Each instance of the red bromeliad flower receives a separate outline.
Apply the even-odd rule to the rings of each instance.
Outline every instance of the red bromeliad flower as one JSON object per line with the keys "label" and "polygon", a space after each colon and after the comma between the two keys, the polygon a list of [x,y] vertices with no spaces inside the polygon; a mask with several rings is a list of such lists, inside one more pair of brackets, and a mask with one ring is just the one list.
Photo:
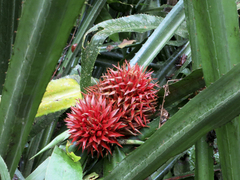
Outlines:
{"label": "red bromeliad flower", "polygon": [[157,98],[157,94],[158,90],[154,89],[159,87],[157,84],[152,82],[153,79],[151,77],[152,72],[143,71],[143,67],[139,66],[137,64],[131,67],[127,62],[122,68],[114,66],[118,70],[109,69],[100,82],[96,85],[90,88],[89,92],[97,92],[104,96],[108,99],[114,101],[117,108],[122,110],[123,114],[119,121],[123,122],[127,126],[118,131],[126,135],[131,134],[135,136],[137,131],[139,133],[138,129],[144,127],[148,124],[150,120],[150,116],[156,111]]}
{"label": "red bromeliad flower", "polygon": [[92,156],[94,151],[97,151],[99,157],[99,153],[103,156],[102,150],[107,149],[111,154],[110,144],[116,144],[121,147],[117,140],[117,137],[125,136],[117,132],[127,125],[122,124],[119,120],[122,114],[118,107],[114,107],[113,101],[108,101],[105,97],[100,95],[96,93],[91,93],[83,96],[85,97],[77,103],[75,107],[71,107],[72,112],[68,113],[68,117],[65,121],[67,122],[67,126],[69,129],[69,133],[71,134],[70,138],[77,142],[83,150],[86,149],[91,152]]}

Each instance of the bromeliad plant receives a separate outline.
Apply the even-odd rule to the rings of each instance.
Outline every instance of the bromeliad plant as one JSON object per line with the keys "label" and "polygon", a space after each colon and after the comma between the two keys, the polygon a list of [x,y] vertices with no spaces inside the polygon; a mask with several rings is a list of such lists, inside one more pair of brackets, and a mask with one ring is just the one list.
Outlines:
{"label": "bromeliad plant", "polygon": [[[185,172],[175,172],[181,153],[194,144],[209,131],[222,126],[220,131],[216,130],[221,163],[221,171],[225,179],[238,179],[240,175],[239,164],[240,153],[239,134],[239,122],[237,118],[226,126],[224,125],[238,115],[240,111],[239,101],[240,93],[239,81],[240,65],[236,65],[240,55],[237,47],[240,46],[237,14],[235,0],[204,0],[200,1],[180,0],[175,6],[174,1],[157,0],[98,0],[77,1],[73,0],[40,0],[10,1],[0,0],[0,50],[0,90],[1,94],[0,115],[0,154],[3,160],[0,160],[0,170],[1,178],[10,179],[15,175],[23,179],[72,179],[96,179],[99,175],[105,179],[161,179],[168,172],[171,177]],[[206,179],[213,179],[213,173],[204,173],[213,168],[213,163],[205,159],[206,151],[213,151],[209,148],[198,147],[197,152],[195,177]],[[170,119],[159,129],[160,116],[152,121],[150,115],[156,113],[156,104],[160,104],[170,113]],[[51,78],[57,79],[62,77],[64,80],[51,81],[58,86],[53,90],[48,88],[43,99],[42,97]],[[74,98],[81,98],[80,91],[85,92],[83,99],[78,100],[76,107],[69,108]],[[53,149],[31,159],[40,149],[45,150],[49,147]],[[166,84],[169,78],[178,78],[178,83]],[[158,85],[152,81],[152,75],[163,88],[158,92]],[[131,60],[122,67],[116,65],[126,59]],[[194,97],[196,91],[205,87],[205,78],[207,88]],[[184,63],[178,63],[179,57],[188,57]],[[71,74],[77,75],[75,80],[66,79]],[[66,144],[64,140],[70,137],[74,141]],[[99,83],[92,87],[94,79],[100,79]],[[115,63],[114,69],[106,69]],[[190,24],[188,31],[185,20]],[[195,172],[187,172],[190,177]],[[22,16],[18,16],[23,7]],[[65,118],[70,131],[65,125]],[[183,66],[176,68],[176,64]],[[69,37],[71,29],[73,34]],[[64,86],[66,81],[69,86]],[[147,68],[154,72],[148,72]],[[218,171],[219,167],[214,167]]]}
{"label": "bromeliad plant", "polygon": [[76,106],[71,108],[72,112],[68,114],[68,118],[65,120],[69,129],[69,133],[71,134],[72,142],[76,142],[82,150],[87,149],[93,156],[93,151],[97,151],[98,157],[100,153],[103,157],[103,149],[107,149],[111,154],[110,144],[116,144],[122,147],[118,142],[116,138],[126,135],[137,135],[142,127],[146,127],[150,120],[150,116],[156,111],[157,99],[158,85],[152,82],[151,76],[152,72],[147,72],[141,67],[137,65],[132,66],[126,61],[122,68],[114,66],[117,70],[109,69],[100,81],[95,86],[89,87],[88,94],[85,94],[83,100],[80,99]]}

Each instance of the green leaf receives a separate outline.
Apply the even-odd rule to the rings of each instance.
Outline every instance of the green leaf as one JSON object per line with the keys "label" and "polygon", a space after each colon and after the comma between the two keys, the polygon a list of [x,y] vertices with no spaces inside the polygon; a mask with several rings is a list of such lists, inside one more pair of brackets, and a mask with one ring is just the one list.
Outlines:
{"label": "green leaf", "polygon": [[65,180],[81,180],[83,175],[82,172],[82,168],[80,162],[75,162],[70,159],[63,150],[59,149],[56,145],[55,147],[50,160],[48,166],[45,179],[48,180],[58,179]]}
{"label": "green leaf", "polygon": [[213,147],[210,147],[208,142],[206,141],[207,137],[207,135],[204,136],[196,142],[195,147],[195,177],[198,177],[198,179],[207,180],[214,180],[214,171],[213,167],[214,163],[213,154]]}
{"label": "green leaf", "polygon": [[39,148],[39,144],[40,144],[43,133],[43,130],[42,132],[38,134],[33,138],[32,138],[28,147],[27,150],[26,155],[25,153],[22,157],[22,159],[24,163],[21,168],[21,171],[24,177],[28,176],[31,172],[33,167],[34,160],[33,159],[29,160],[30,158],[36,154]]}
{"label": "green leaf", "polygon": [[42,153],[47,150],[54,147],[55,146],[61,142],[67,139],[70,135],[68,132],[68,130],[62,133],[56,137],[46,146],[35,155],[30,159],[30,160]]}
{"label": "green leaf", "polygon": [[193,2],[188,0],[184,0],[184,5],[186,18],[187,26],[188,24],[189,39],[191,46],[191,47],[192,65],[194,70],[201,67],[201,57],[199,49],[199,43],[198,38],[196,32],[196,22],[194,10],[193,6]]}
{"label": "green leaf", "polygon": [[200,138],[209,131],[218,127],[228,122],[233,118],[239,115],[240,109],[239,103],[240,93],[240,76],[237,75],[240,73],[240,64],[238,64],[229,72],[192,99],[176,113],[142,145],[135,150],[118,164],[110,174],[103,179],[105,180],[112,179],[142,179],[146,178],[172,157],[182,152],[191,146]]}
{"label": "green leaf", "polygon": [[4,87],[0,107],[0,148],[0,153],[5,160],[12,177],[18,164],[24,147],[28,138],[29,133],[43,95],[50,79],[67,40],[71,30],[81,8],[82,1],[65,0],[51,1],[33,0],[35,1],[26,1],[19,24],[12,57],[10,62]]}
{"label": "green leaf", "polygon": [[49,127],[52,122],[56,122],[58,119],[66,110],[65,109],[63,110],[51,113],[41,116],[35,118],[33,123],[32,128],[29,134],[28,138],[29,140],[35,136],[39,133],[44,129],[48,127]]}
{"label": "green leaf", "polygon": [[53,80],[49,83],[46,89],[46,91],[43,97],[40,105],[38,109],[36,117],[63,110],[65,110],[70,107],[75,105],[76,103],[76,99],[82,98],[79,85],[76,80],[69,78],[60,78],[62,79]]}
{"label": "green leaf", "polygon": [[[192,1],[192,5],[194,10],[194,15],[196,30],[194,33],[194,37],[198,39],[199,51],[201,58],[204,77],[207,87],[225,74],[239,62],[240,53],[239,49],[240,45],[239,36],[240,38],[239,29],[238,15],[235,1],[215,0],[210,1],[208,0],[204,0],[200,2],[198,1]],[[240,117],[237,117],[227,124],[216,130],[218,142],[218,148],[220,156],[221,167],[223,179],[238,179],[240,175],[240,169],[239,165],[240,159],[240,143],[235,143],[240,141]],[[200,173],[197,177],[203,177]],[[203,175],[205,172],[202,172]]]}
{"label": "green leaf", "polygon": [[180,0],[174,7],[152,34],[137,53],[136,54],[132,60],[131,58],[130,64],[133,65],[137,63],[140,65],[144,66],[146,68],[153,60],[160,51],[172,37],[179,26],[184,20],[185,16],[184,13],[183,4],[183,0]]}
{"label": "green leaf", "polygon": [[25,180],[25,179],[22,174],[18,169],[18,167],[15,172],[15,174],[18,178],[18,180]]}
{"label": "green leaf", "polygon": [[11,178],[10,177],[10,173],[9,175],[8,169],[2,157],[0,155],[0,180],[2,177],[2,180],[10,180]]}
{"label": "green leaf", "polygon": [[104,158],[103,167],[103,175],[106,176],[117,166],[117,164],[121,162],[126,156],[124,153],[119,147],[115,146],[112,156],[107,156]]}
{"label": "green leaf", "polygon": [[85,38],[89,33],[97,31],[97,33],[92,37],[91,41],[83,50],[81,60],[82,69],[81,70],[81,79],[80,84],[82,92],[83,92],[86,87],[90,86],[91,79],[91,75],[95,61],[99,53],[99,48],[103,43],[106,38],[112,34],[122,32],[145,32],[152,29],[156,28],[160,23],[162,20],[162,18],[154,16],[152,16],[144,14],[137,14],[139,15],[134,15],[105,21],[96,25],[87,31],[84,37]]}
{"label": "green leaf", "polygon": [[169,77],[173,78],[171,79],[176,79],[176,78],[182,70],[184,68],[190,63],[190,60],[186,60],[186,62],[178,69],[176,66],[176,64],[178,61],[180,59],[178,58],[183,56],[183,54],[187,56],[187,59],[191,59],[189,57],[191,52],[190,51],[190,45],[188,41],[182,48],[180,48],[176,51],[166,60],[161,68],[157,71],[155,71],[155,73],[154,77],[160,86],[161,86],[167,83],[168,76]]}
{"label": "green leaf", "polygon": [[9,1],[4,0],[0,0],[0,25],[1,23],[0,30],[0,47],[1,51],[0,56],[0,62],[1,66],[0,71],[0,94],[2,94],[2,91],[5,79],[8,66],[11,57],[14,40],[16,33],[15,31],[17,30],[18,20],[21,9],[22,0],[7,0]]}
{"label": "green leaf", "polygon": [[[98,16],[97,17],[96,22],[95,20],[95,24],[97,24],[103,21],[105,21],[111,19],[112,19],[112,17],[110,13],[109,13],[106,4],[102,9]],[[109,38],[115,42],[118,42],[119,41],[119,37],[118,33],[116,33],[109,36]]]}
{"label": "green leaf", "polygon": [[25,180],[43,180],[45,179],[46,171],[48,167],[50,159],[50,157],[48,158],[33,171]]}
{"label": "green leaf", "polygon": [[[196,150],[195,157],[196,161],[195,166],[195,177],[200,180],[209,180],[214,179],[214,173],[213,164],[214,164],[212,156],[213,156],[213,147],[210,147],[208,143],[206,141],[207,136],[205,135],[195,143],[195,152]],[[188,26],[189,35],[191,47],[192,59],[192,67],[194,70],[200,67],[201,67],[201,55],[200,51],[199,42],[197,34],[197,30],[195,14],[196,13],[193,6],[193,2],[192,1],[184,0],[184,4],[186,19]],[[202,57],[204,59],[207,57]]]}
{"label": "green leaf", "polygon": [[[53,133],[54,133],[57,126],[58,121],[56,121],[58,120],[54,121],[49,125],[48,126],[48,127],[44,129],[42,135],[39,146],[38,145],[38,150],[40,150],[44,148],[45,146],[51,142]],[[34,169],[40,165],[51,153],[51,150],[49,150],[44,153],[43,153],[40,155],[34,160],[34,164],[33,169]],[[29,157],[28,156],[28,161],[31,157],[33,156]],[[32,155],[34,155],[38,152],[36,152]]]}
{"label": "green leaf", "polygon": [[[82,39],[85,33],[93,24],[103,6],[105,5],[106,1],[107,0],[102,0],[100,1],[94,1],[93,5],[92,6],[87,4],[84,6],[89,6],[89,8],[87,12],[86,13],[86,17],[82,15],[82,17],[84,17],[83,23],[81,24],[80,25],[77,33],[72,43],[72,45],[74,44],[78,44],[74,52],[72,53],[70,50],[68,51],[65,59],[61,66],[60,70],[58,74],[62,76],[68,75],[67,74],[70,72],[72,65],[73,67],[77,65],[78,61],[77,62],[78,57],[76,57],[78,53],[81,48],[82,42],[83,42]],[[81,14],[85,14],[83,10]],[[83,7],[83,9],[84,11],[86,7]]]}
{"label": "green leaf", "polygon": [[[181,80],[175,83],[169,85],[169,90],[170,94],[169,95],[165,97],[165,101],[164,106],[166,107],[171,105],[175,102],[204,87],[205,87],[205,82],[204,82],[202,69],[196,69],[198,70],[194,70],[192,73]],[[164,93],[164,89],[161,89],[158,94],[160,96],[158,97],[163,97]],[[160,103],[162,102],[162,98],[160,98]]]}
{"label": "green leaf", "polygon": [[81,99],[82,97],[81,93],[80,92],[80,87],[76,80],[73,79],[79,77],[79,76],[68,76],[61,79],[55,80],[50,81],[50,82],[47,87],[41,103],[38,109],[38,111],[34,121],[33,124],[31,131],[28,138],[29,139],[33,137],[51,124],[52,121],[56,121],[57,118],[70,107],[75,105],[77,99]]}

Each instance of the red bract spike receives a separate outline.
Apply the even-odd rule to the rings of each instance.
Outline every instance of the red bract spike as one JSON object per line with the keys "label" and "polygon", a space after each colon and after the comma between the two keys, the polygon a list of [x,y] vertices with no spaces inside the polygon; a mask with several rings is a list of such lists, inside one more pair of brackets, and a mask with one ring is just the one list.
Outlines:
{"label": "red bract spike", "polygon": [[99,146],[99,153],[100,151],[102,158],[103,156],[103,152],[102,154],[103,150],[102,152],[102,148],[103,147]]}
{"label": "red bract spike", "polygon": [[96,144],[96,143],[93,142],[92,145],[94,149],[98,152],[99,152],[98,148]]}
{"label": "red bract spike", "polygon": [[[125,134],[128,135],[129,131],[138,132],[135,130],[146,126],[149,121],[149,114],[153,114],[155,112],[157,95],[158,90],[154,89],[159,87],[156,83],[152,83],[153,79],[151,77],[152,72],[146,72],[146,70],[143,71],[143,67],[136,65],[132,66],[126,61],[122,67],[118,66],[114,66],[117,70],[109,69],[108,68],[107,72],[96,86],[98,87],[93,90],[98,93],[115,102],[116,108],[122,109],[122,115],[119,120],[120,121],[127,126],[120,130]],[[126,131],[124,132],[124,128]],[[134,119],[137,118],[137,120]]]}
{"label": "red bract spike", "polygon": [[111,137],[116,137],[125,136],[119,133],[113,132],[111,133],[112,132],[108,133],[108,136]]}
{"label": "red bract spike", "polygon": [[99,154],[103,155],[102,151],[106,149],[107,151],[111,153],[110,144],[117,144],[116,137],[125,136],[117,132],[125,126],[120,126],[118,122],[122,114],[118,109],[113,108],[113,101],[106,99],[106,97],[98,93],[93,93],[89,92],[89,94],[84,94],[83,100],[78,100],[76,107],[71,107],[72,111],[71,113],[68,113],[68,118],[66,118],[67,126],[71,135],[72,136],[69,137],[73,139],[72,143],[76,141],[79,146],[84,150],[88,150],[89,153],[90,151],[93,157],[95,151],[99,157]]}
{"label": "red bract spike", "polygon": [[108,138],[103,135],[102,134],[101,138],[103,141],[108,142],[110,141]]}
{"label": "red bract spike", "polygon": [[111,151],[108,145],[107,145],[102,141],[100,144],[101,146],[105,148],[111,153]]}

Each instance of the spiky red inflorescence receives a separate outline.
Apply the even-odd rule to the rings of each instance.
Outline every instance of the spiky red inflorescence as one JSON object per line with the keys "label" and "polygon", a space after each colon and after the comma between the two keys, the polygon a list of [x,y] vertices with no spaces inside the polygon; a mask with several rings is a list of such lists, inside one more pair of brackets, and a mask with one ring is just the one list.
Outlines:
{"label": "spiky red inflorescence", "polygon": [[86,149],[91,152],[92,156],[95,150],[99,157],[99,152],[103,157],[103,150],[106,149],[111,153],[110,144],[116,144],[122,146],[118,142],[116,138],[122,136],[118,131],[126,126],[122,124],[119,120],[122,115],[122,111],[119,111],[118,107],[114,107],[113,101],[108,101],[105,97],[98,94],[91,93],[91,94],[84,95],[84,98],[78,102],[75,107],[71,107],[72,112],[68,113],[68,117],[65,121],[67,122],[67,126],[71,135],[69,139],[73,139],[73,142],[77,142],[83,150]]}
{"label": "spiky red inflorescence", "polygon": [[127,125],[121,132],[126,135],[131,134],[136,135],[136,132],[140,132],[137,130],[146,126],[150,121],[149,117],[156,111],[157,90],[156,88],[160,87],[155,83],[151,82],[154,80],[151,77],[152,72],[146,72],[141,66],[137,65],[131,66],[127,62],[121,68],[118,64],[118,67],[114,66],[117,70],[110,69],[109,68],[107,72],[96,86],[91,87],[89,91],[93,91],[98,92],[103,95],[108,99],[113,100],[119,109],[122,109],[123,115],[120,119],[123,123]]}

